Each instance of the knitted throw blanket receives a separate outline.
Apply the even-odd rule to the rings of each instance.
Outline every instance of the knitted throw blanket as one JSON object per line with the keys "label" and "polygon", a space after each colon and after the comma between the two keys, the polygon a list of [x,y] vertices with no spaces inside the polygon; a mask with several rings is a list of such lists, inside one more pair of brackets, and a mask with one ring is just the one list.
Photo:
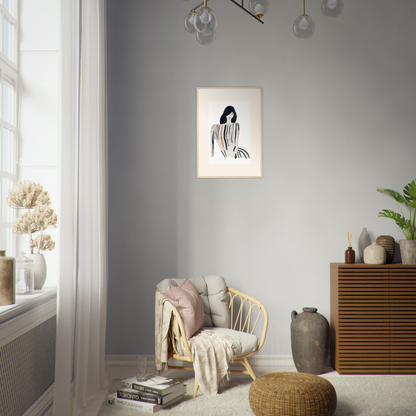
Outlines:
{"label": "knitted throw blanket", "polygon": [[208,330],[201,329],[189,340],[189,344],[192,354],[195,377],[203,394],[208,397],[217,395],[219,382],[227,375],[230,363],[234,357],[233,342],[233,337],[221,334]]}

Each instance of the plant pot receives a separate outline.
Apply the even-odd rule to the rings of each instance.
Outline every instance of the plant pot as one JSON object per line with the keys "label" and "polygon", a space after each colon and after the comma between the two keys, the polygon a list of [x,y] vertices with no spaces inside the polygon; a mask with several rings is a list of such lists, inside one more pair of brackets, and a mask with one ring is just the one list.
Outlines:
{"label": "plant pot", "polygon": [[416,263],[416,240],[409,240],[401,239],[403,240],[399,240],[400,247],[400,251],[403,265],[404,264],[415,265]]}
{"label": "plant pot", "polygon": [[47,267],[45,259],[44,254],[40,254],[36,253],[37,254],[28,254],[27,257],[34,261],[34,289],[37,290],[43,289],[42,288],[46,280],[47,274]]}

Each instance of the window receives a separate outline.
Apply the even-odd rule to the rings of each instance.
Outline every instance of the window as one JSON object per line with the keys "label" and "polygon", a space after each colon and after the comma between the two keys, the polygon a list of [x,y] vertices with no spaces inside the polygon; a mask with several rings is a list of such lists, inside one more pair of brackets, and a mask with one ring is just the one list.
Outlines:
{"label": "window", "polygon": [[1,235],[0,244],[0,248],[8,251],[8,255],[15,256],[15,237],[12,232],[12,224],[16,214],[15,210],[7,206],[6,199],[8,194],[8,190],[15,187],[17,179],[17,111],[18,69],[17,54],[18,48],[17,35],[18,31],[17,10],[17,0],[0,0],[0,37],[1,39],[0,46],[0,151],[1,155],[0,160],[0,229]]}

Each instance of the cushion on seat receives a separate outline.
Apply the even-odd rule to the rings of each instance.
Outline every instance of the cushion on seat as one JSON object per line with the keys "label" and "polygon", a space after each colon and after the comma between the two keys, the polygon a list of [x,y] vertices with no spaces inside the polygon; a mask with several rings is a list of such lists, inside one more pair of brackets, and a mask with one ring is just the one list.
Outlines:
{"label": "cushion on seat", "polygon": [[[204,276],[188,279],[193,285],[201,297],[205,313],[205,319],[204,326],[209,327],[213,326],[218,327],[230,328],[230,316],[226,291],[227,293],[227,286],[223,277],[215,275],[208,276]],[[167,287],[170,285],[178,287],[187,279],[170,279],[165,279],[158,284],[157,283],[157,288],[162,294],[166,294]]]}
{"label": "cushion on seat", "polygon": [[254,352],[257,348],[259,342],[257,336],[248,333],[230,329],[226,328],[214,327],[203,327],[202,330],[210,330],[215,332],[233,337],[233,345],[236,357],[248,354]]}
{"label": "cushion on seat", "polygon": [[165,296],[169,298],[170,302],[177,308],[183,322],[186,334],[188,339],[192,337],[192,335],[202,327],[205,321],[205,314],[202,301],[198,293],[192,284],[187,278],[179,287],[169,285],[166,290]]}

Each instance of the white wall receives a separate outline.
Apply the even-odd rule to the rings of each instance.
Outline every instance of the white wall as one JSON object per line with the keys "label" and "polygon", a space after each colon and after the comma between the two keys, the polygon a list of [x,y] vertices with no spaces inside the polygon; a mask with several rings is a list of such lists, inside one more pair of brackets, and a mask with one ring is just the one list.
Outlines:
{"label": "white wall", "polygon": [[[392,221],[376,216],[382,208],[395,208],[395,202],[376,192],[377,186],[400,190],[415,177],[416,132],[416,53],[414,49],[416,4],[408,0],[349,0],[341,18],[331,20],[320,14],[320,1],[307,1],[307,12],[316,22],[315,36],[308,40],[297,39],[292,32],[293,21],[301,12],[301,1],[272,2],[263,26],[230,2],[213,0],[208,4],[216,12],[219,22],[215,43],[204,48],[183,27],[183,18],[197,2],[169,1],[108,0],[109,196],[109,292],[106,354],[153,354],[155,284],[167,277],[192,277],[209,274],[221,274],[228,284],[261,300],[269,310],[270,327],[262,355],[290,355],[290,312],[312,305],[330,320],[329,263],[342,262],[347,243],[346,228],[352,228],[354,249],[363,226],[367,227],[373,240],[383,233],[402,239],[401,232]],[[263,153],[264,175],[262,179],[196,179],[196,88],[205,86],[263,86]]]}
{"label": "white wall", "polygon": [[[20,0],[21,21],[20,42],[20,137],[19,160],[19,178],[23,180],[32,180],[41,184],[45,190],[49,192],[52,202],[51,206],[58,214],[58,230],[51,229],[47,231],[56,243],[59,238],[59,207],[58,174],[59,114],[59,24],[60,20],[59,9],[59,2],[52,0],[39,0],[35,2],[28,0]],[[58,273],[58,255],[59,249],[44,252],[47,263],[48,273],[45,286],[56,286]],[[19,249],[28,252],[28,235],[18,236]]]}

